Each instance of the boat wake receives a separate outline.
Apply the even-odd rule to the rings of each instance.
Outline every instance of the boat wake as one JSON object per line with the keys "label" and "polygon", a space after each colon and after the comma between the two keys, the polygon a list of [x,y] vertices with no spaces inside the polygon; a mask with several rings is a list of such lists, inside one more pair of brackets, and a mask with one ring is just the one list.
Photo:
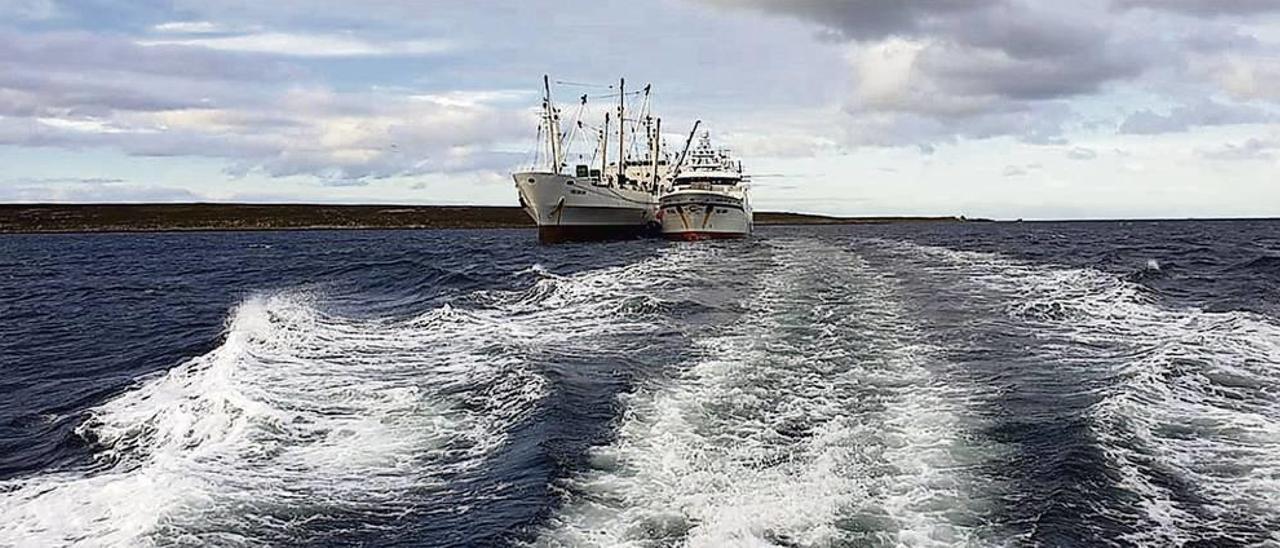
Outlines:
{"label": "boat wake", "polygon": [[[469,507],[502,499],[509,482],[495,481],[485,489],[467,489],[461,478],[486,474],[487,462],[519,425],[537,414],[552,388],[538,355],[590,352],[594,345],[623,333],[644,334],[657,328],[652,316],[654,286],[673,279],[663,274],[682,267],[680,250],[633,264],[564,277],[533,268],[537,281],[522,291],[484,291],[409,319],[356,320],[327,314],[322,295],[300,290],[253,296],[231,313],[223,342],[213,351],[190,360],[92,410],[78,432],[97,449],[93,469],[49,473],[0,483],[0,537],[24,545],[252,544],[341,542],[447,519],[464,519]],[[448,500],[447,509],[431,506],[436,499]]]}
{"label": "boat wake", "polygon": [[805,241],[772,241],[774,259],[753,289],[743,293],[744,317],[732,324],[689,335],[697,341],[698,355],[671,378],[657,380],[623,397],[625,409],[616,441],[593,452],[592,469],[568,482],[569,500],[538,542],[550,546],[606,545],[797,546],[840,544],[914,544],[966,542],[978,536],[984,497],[968,471],[997,448],[971,444],[965,410],[979,395],[961,382],[949,382],[947,368],[927,345],[920,344],[912,322],[895,308],[894,281],[880,277],[852,252]]}
{"label": "boat wake", "polygon": [[[558,275],[539,267],[499,269],[501,282],[471,276],[460,290],[411,306],[380,307],[371,297],[303,287],[248,297],[231,311],[217,346],[90,409],[77,430],[92,452],[92,464],[0,480],[0,545],[379,544],[592,546],[1071,545],[1268,545],[1280,539],[1280,324],[1264,314],[1191,308],[1142,283],[1176,267],[1153,262],[1143,277],[1029,262],[1007,256],[848,236],[764,238],[734,242],[629,249],[623,265]],[[600,264],[595,249],[559,249],[573,265]],[[378,281],[377,291],[414,289]]]}
{"label": "boat wake", "polygon": [[1077,371],[1079,386],[1092,379],[1101,380],[1084,418],[1120,496],[1097,494],[1089,511],[1120,526],[1123,541],[1147,545],[1179,545],[1192,542],[1251,544],[1279,541],[1280,479],[1280,400],[1273,388],[1280,384],[1280,324],[1250,312],[1215,312],[1167,306],[1145,288],[1121,276],[1090,269],[1030,265],[998,255],[881,242],[902,255],[910,255],[1004,295],[1005,310],[1012,329],[1028,329],[1039,339],[1054,342],[1042,351],[1043,367]]}

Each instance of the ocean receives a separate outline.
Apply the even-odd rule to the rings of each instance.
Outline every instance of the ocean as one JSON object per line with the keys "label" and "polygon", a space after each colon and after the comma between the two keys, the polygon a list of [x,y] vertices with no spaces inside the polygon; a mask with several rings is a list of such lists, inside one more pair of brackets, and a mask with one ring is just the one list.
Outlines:
{"label": "ocean", "polygon": [[0,236],[0,546],[370,545],[375,546],[1219,546],[1280,544],[1280,221],[1173,222],[953,223],[761,228],[751,240],[688,244],[647,241],[539,246],[530,230],[248,232]]}

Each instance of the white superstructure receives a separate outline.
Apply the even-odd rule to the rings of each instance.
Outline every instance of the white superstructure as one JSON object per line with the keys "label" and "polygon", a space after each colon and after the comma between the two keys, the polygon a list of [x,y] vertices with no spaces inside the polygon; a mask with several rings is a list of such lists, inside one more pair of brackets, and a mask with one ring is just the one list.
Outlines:
{"label": "white superstructure", "polygon": [[[545,135],[545,164],[537,168],[512,173],[521,206],[538,225],[540,240],[544,242],[591,240],[624,239],[657,234],[659,227],[657,216],[658,199],[666,183],[669,164],[662,150],[660,138],[660,121],[650,116],[648,110],[649,87],[632,95],[643,95],[644,102],[635,120],[627,120],[625,81],[619,83],[616,129],[610,127],[609,113],[604,115],[604,126],[590,129],[581,119],[585,112],[587,96],[583,96],[576,120],[568,134],[561,131],[560,111],[551,100],[549,79],[544,78],[545,94],[539,133]],[[589,159],[580,153],[572,170],[568,170],[567,153],[577,137],[598,140]],[[637,134],[642,130],[648,146],[643,151],[635,150],[641,139]],[[611,152],[616,154],[616,160],[609,162]],[[611,147],[610,138],[617,138]]]}
{"label": "white superstructure", "polygon": [[752,233],[753,217],[747,181],[742,172],[741,163],[733,160],[728,150],[712,148],[709,134],[704,131],[697,147],[686,151],[674,171],[671,188],[660,199],[660,218],[663,237],[674,240],[696,240],[746,237]]}

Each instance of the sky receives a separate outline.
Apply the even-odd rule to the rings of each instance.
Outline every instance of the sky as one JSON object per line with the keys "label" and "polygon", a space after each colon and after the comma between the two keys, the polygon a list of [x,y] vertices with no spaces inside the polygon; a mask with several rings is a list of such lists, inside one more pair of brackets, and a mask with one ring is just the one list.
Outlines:
{"label": "sky", "polygon": [[[751,172],[755,208],[847,215],[956,215],[1009,219],[1280,217],[1280,1],[1274,0],[581,0],[271,0],[0,0],[0,202],[188,202],[193,201],[516,205],[510,172],[530,162],[543,74],[564,82],[604,85],[624,76],[637,87],[649,82],[667,142],[678,147],[692,121],[699,118],[717,143],[731,147]],[[565,99],[605,88],[563,85],[556,92]]]}

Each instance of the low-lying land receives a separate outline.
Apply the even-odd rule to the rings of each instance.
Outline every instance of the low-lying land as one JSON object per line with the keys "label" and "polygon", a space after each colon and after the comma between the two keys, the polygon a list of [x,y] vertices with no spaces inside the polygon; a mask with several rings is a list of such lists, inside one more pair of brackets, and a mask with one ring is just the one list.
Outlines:
{"label": "low-lying land", "polygon": [[[445,228],[532,228],[532,221],[517,207],[457,206],[324,205],[292,204],[268,205],[207,203],[181,204],[0,204],[0,233],[127,232],[222,230],[239,230]],[[758,225],[796,225],[964,221],[959,217],[838,217],[780,212],[757,212],[754,219]]]}

